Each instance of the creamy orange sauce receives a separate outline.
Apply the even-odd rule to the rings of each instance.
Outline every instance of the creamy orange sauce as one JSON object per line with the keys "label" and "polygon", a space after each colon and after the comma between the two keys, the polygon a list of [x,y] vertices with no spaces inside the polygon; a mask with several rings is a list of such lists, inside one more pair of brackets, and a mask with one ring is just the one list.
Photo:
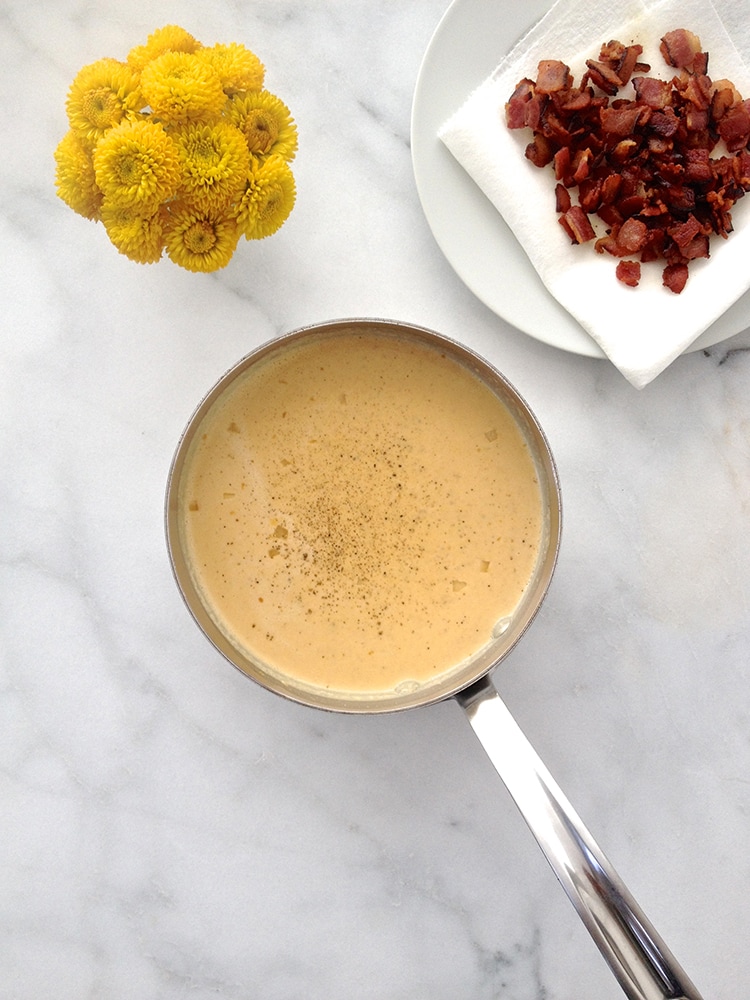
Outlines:
{"label": "creamy orange sauce", "polygon": [[352,694],[393,690],[431,680],[460,663],[490,641],[494,629],[515,610],[533,572],[542,534],[543,508],[535,467],[526,443],[505,405],[471,372],[432,347],[373,334],[352,333],[344,337],[304,341],[248,370],[211,409],[196,436],[185,465],[180,496],[180,524],[193,578],[217,625],[235,645],[281,674],[307,684]]}

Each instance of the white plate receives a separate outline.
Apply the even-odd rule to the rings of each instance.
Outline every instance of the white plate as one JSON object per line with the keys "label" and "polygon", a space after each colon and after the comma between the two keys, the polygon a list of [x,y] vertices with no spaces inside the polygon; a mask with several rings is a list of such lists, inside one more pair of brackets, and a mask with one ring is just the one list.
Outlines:
{"label": "white plate", "polygon": [[[582,355],[604,357],[600,348],[547,290],[499,213],[436,136],[440,126],[492,71],[523,34],[548,10],[550,0],[527,0],[521,5],[508,0],[454,0],[436,29],[424,57],[415,89],[411,126],[412,158],[417,189],[428,224],[443,254],[467,287],[491,310],[523,332],[547,344]],[[750,327],[750,293],[745,294],[690,346],[690,351],[703,349]]]}

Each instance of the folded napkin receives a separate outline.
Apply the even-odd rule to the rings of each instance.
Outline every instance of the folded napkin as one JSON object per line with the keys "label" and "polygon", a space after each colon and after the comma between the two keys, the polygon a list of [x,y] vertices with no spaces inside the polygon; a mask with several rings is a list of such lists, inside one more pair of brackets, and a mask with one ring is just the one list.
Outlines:
{"label": "folded napkin", "polygon": [[731,79],[745,98],[750,97],[750,25],[745,0],[623,0],[615,6],[610,0],[558,0],[543,19],[517,44],[492,73],[439,130],[439,137],[503,216],[551,293],[576,319],[632,384],[641,389],[660,373],[750,287],[750,196],[739,201],[732,212],[735,230],[727,240],[712,238],[710,259],[692,262],[687,287],[678,296],[662,286],[663,261],[643,265],[640,286],[630,289],[615,278],[616,258],[595,252],[592,243],[574,247],[556,219],[552,168],[537,169],[523,155],[531,136],[528,130],[511,131],[505,126],[504,106],[522,77],[535,78],[540,59],[558,59],[569,65],[576,80],[580,80],[587,58],[597,58],[601,44],[612,39],[644,45],[643,60],[651,64],[650,75],[669,80],[674,73],[659,53],[659,41],[666,32],[683,27],[696,33],[709,57],[709,75],[714,79]]}

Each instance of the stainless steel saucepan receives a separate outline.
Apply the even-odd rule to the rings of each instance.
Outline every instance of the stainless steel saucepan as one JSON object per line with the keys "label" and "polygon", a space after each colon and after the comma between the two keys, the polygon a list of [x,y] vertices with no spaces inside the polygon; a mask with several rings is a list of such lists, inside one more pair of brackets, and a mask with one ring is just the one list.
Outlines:
{"label": "stainless steel saucepan", "polygon": [[[556,875],[629,1000],[701,1000],[701,996],[637,904],[508,711],[492,683],[491,674],[527,629],[545,596],[556,564],[561,530],[561,496],[555,465],[544,433],[524,400],[498,371],[467,348],[430,331],[405,324],[374,320],[347,320],[307,327],[270,342],[247,356],[221,378],[196,409],[178,445],[169,476],[166,504],[166,532],[172,568],[188,609],[201,629],[226,658],[250,678],[280,695],[315,708],[350,713],[380,713],[418,707],[452,697],[461,705],[474,731],[519,808]],[[210,409],[240,375],[264,359],[308,337],[345,336],[358,332],[376,333],[436,346],[478,376],[512,412],[528,443],[537,468],[546,514],[544,536],[533,577],[508,627],[470,661],[435,684],[362,699],[303,686],[270,670],[246,651],[238,649],[215,622],[192,575],[181,535],[178,508],[182,477],[189,449]]]}

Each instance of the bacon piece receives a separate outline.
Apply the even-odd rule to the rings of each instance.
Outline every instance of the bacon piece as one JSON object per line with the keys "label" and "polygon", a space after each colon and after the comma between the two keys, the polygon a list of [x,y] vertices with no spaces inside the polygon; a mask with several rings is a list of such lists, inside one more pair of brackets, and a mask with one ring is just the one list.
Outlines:
{"label": "bacon piece", "polygon": [[596,235],[594,230],[588,217],[580,206],[572,205],[564,214],[559,217],[559,221],[574,243],[581,244],[594,239]]}
{"label": "bacon piece", "polygon": [[613,226],[611,232],[597,241],[594,248],[599,252],[605,252],[617,257],[633,256],[643,250],[648,241],[648,228],[642,220],[632,217],[627,219],[621,224]]}
{"label": "bacon piece", "polygon": [[589,177],[591,166],[593,159],[593,154],[590,148],[586,147],[584,149],[577,151],[573,158],[571,165],[573,172],[572,176],[575,184],[580,185]]}
{"label": "bacon piece", "polygon": [[661,259],[664,254],[664,248],[668,238],[666,231],[663,226],[653,226],[648,232],[647,240],[640,254],[641,263],[649,263]]}
{"label": "bacon piece", "polygon": [[550,95],[570,88],[570,68],[559,60],[541,60],[538,65],[538,72],[535,87],[537,93]]}
{"label": "bacon piece", "polygon": [[616,94],[622,85],[622,83],[616,71],[611,66],[604,62],[596,60],[586,60],[586,65],[589,77],[594,84],[605,93],[611,95]]}
{"label": "bacon piece", "polygon": [[632,217],[624,222],[617,233],[616,240],[618,251],[618,256],[625,256],[637,253],[642,249],[646,242],[648,230],[646,224],[642,220]]}
{"label": "bacon piece", "polygon": [[570,179],[572,183],[572,170],[571,151],[570,146],[563,146],[554,155],[554,160],[555,176],[557,180],[566,182]]}
{"label": "bacon piece", "polygon": [[619,81],[619,86],[625,86],[629,81],[638,64],[638,60],[643,50],[641,45],[626,46],[618,40],[612,40],[602,45],[596,65],[599,70],[603,65],[607,70],[607,79]]}
{"label": "bacon piece", "polygon": [[601,201],[602,181],[597,178],[589,178],[578,184],[579,192],[579,203],[581,207],[586,214],[592,214],[597,212],[601,205]]}
{"label": "bacon piece", "polygon": [[591,106],[593,99],[592,91],[588,88],[571,88],[565,93],[564,100],[560,105],[562,111],[568,113],[585,110]]}
{"label": "bacon piece", "polygon": [[703,233],[699,233],[680,249],[680,260],[686,262],[702,258],[706,258],[710,257],[708,236]]}
{"label": "bacon piece", "polygon": [[672,103],[672,86],[670,82],[651,77],[640,76],[633,79],[633,85],[638,102],[654,109],[661,109]]}
{"label": "bacon piece", "polygon": [[541,126],[543,114],[548,99],[535,93],[534,92],[524,106],[524,119],[526,127],[530,128],[535,133],[539,131]]}
{"label": "bacon piece", "polygon": [[677,85],[677,91],[682,98],[701,110],[706,110],[711,106],[712,92],[712,84],[710,79],[704,75],[690,72]]}
{"label": "bacon piece", "polygon": [[729,152],[735,152],[744,148],[750,141],[750,100],[734,105],[724,114],[718,124],[718,131]]}
{"label": "bacon piece", "polygon": [[564,214],[570,209],[572,204],[570,194],[567,188],[562,184],[558,183],[555,188],[556,202],[556,211],[560,214]]}
{"label": "bacon piece", "polygon": [[639,142],[633,138],[621,139],[615,146],[610,153],[610,159],[613,165],[621,165],[625,164],[627,160],[636,155],[639,149]]}
{"label": "bacon piece", "polygon": [[697,109],[693,108],[688,108],[685,113],[684,120],[686,128],[689,132],[703,132],[708,128],[709,122],[709,114],[708,110]]}
{"label": "bacon piece", "polygon": [[610,173],[604,179],[602,183],[601,194],[602,203],[606,205],[613,203],[617,197],[622,184],[622,178],[620,174],[616,173]]}
{"label": "bacon piece", "polygon": [[527,123],[526,116],[526,106],[534,94],[534,81],[524,77],[519,83],[505,106],[506,125],[509,129],[518,129],[526,127]]}
{"label": "bacon piece", "polygon": [[680,125],[680,121],[674,110],[670,105],[658,111],[655,111],[651,116],[649,122],[649,128],[662,137],[672,137],[677,131]]}
{"label": "bacon piece", "polygon": [[635,69],[639,65],[638,58],[642,53],[642,46],[638,45],[631,45],[624,48],[617,70],[617,74],[620,79],[623,87],[629,82]]}
{"label": "bacon piece", "polygon": [[685,29],[676,29],[665,34],[662,38],[660,44],[660,51],[668,65],[680,69],[694,69],[695,59],[701,51],[700,37]]}
{"label": "bacon piece", "polygon": [[674,212],[687,214],[693,211],[696,205],[696,194],[693,188],[686,185],[667,185],[662,192],[662,198],[669,208]]}
{"label": "bacon piece", "polygon": [[679,248],[686,247],[697,234],[702,232],[702,228],[695,216],[691,214],[684,223],[680,223],[669,228],[667,231]]}
{"label": "bacon piece", "polygon": [[669,264],[664,268],[662,277],[663,285],[675,294],[680,294],[683,290],[687,282],[688,276],[688,269],[687,264],[681,263],[677,264]]}
{"label": "bacon piece", "polygon": [[554,151],[551,145],[544,135],[538,133],[526,148],[525,155],[536,167],[543,167],[552,162]]}
{"label": "bacon piece", "polygon": [[642,110],[636,103],[628,103],[623,106],[614,106],[600,109],[600,119],[603,132],[617,136],[632,136]]}
{"label": "bacon piece", "polygon": [[618,280],[624,284],[631,287],[636,287],[639,283],[641,275],[641,264],[637,261],[622,260],[618,262],[615,273]]}
{"label": "bacon piece", "polygon": [[740,94],[731,82],[726,80],[714,81],[712,87],[711,110],[711,114],[714,121],[718,122],[723,116],[733,105],[741,102],[742,98]]}
{"label": "bacon piece", "polygon": [[658,157],[662,157],[672,152],[674,145],[672,139],[655,135],[650,135],[647,144],[650,155],[651,154]]}

